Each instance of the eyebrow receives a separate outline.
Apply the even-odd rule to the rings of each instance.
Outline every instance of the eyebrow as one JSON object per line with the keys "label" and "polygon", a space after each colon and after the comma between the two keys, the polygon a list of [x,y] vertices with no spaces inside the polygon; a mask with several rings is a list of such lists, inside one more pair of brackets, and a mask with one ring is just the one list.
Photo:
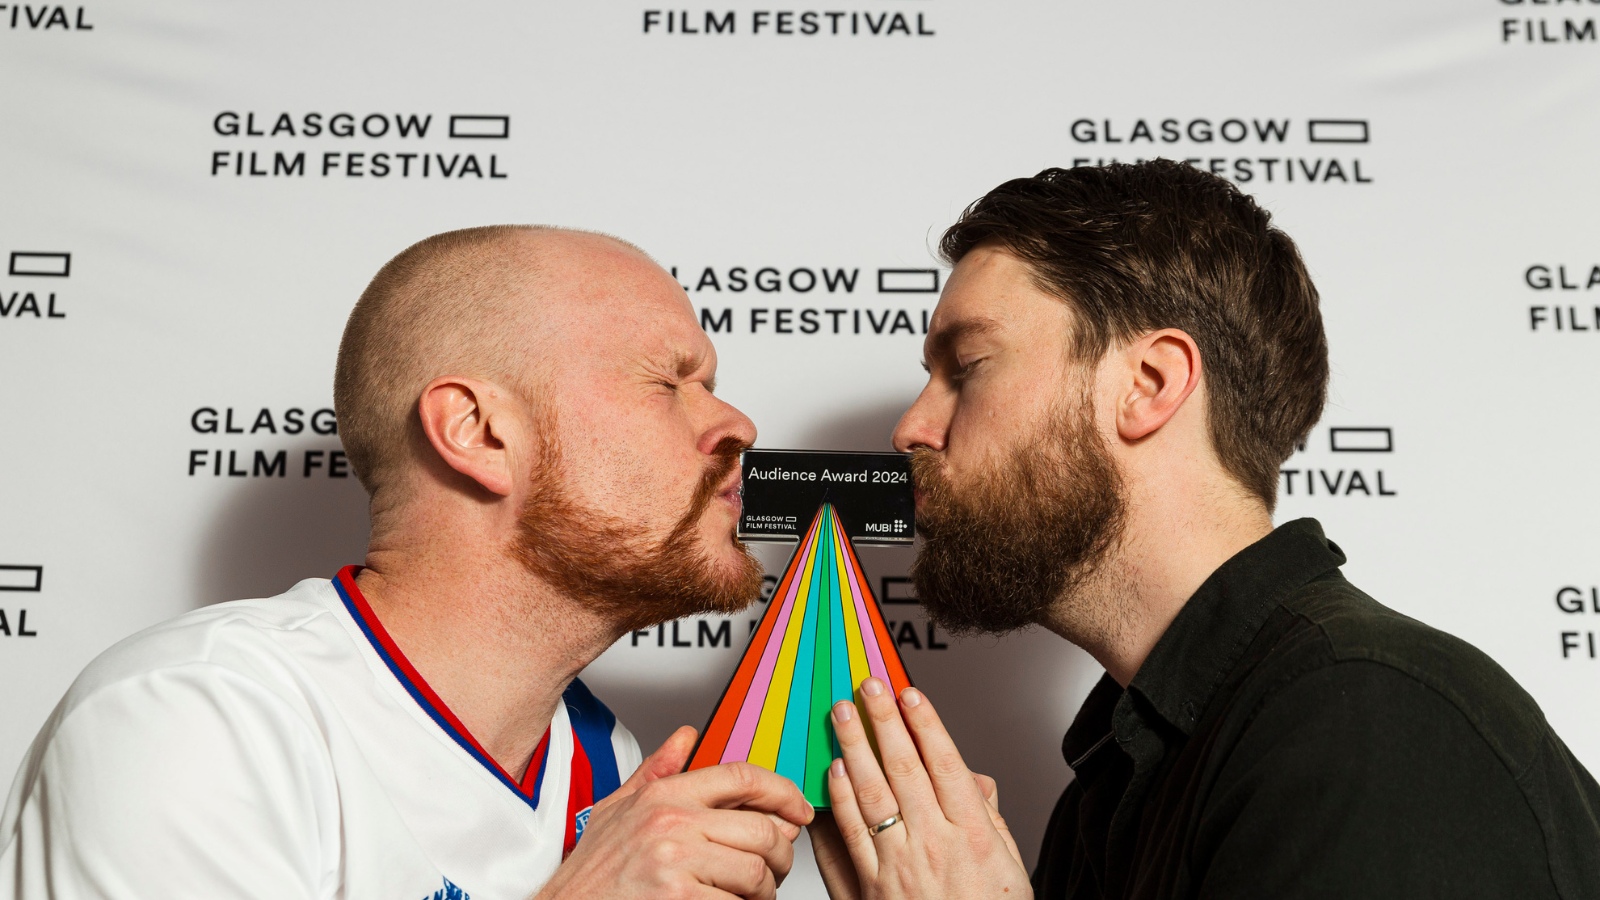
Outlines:
{"label": "eyebrow", "polygon": [[941,329],[936,333],[930,334],[925,345],[925,359],[943,356],[949,353],[952,346],[963,338],[990,334],[1000,330],[1000,325],[997,321],[987,318],[971,318],[959,320]]}
{"label": "eyebrow", "polygon": [[[705,360],[702,355],[686,351],[680,350],[673,354],[670,369],[679,380],[686,378],[703,365]],[[715,393],[716,379],[714,374],[705,380],[705,386],[708,392]]]}

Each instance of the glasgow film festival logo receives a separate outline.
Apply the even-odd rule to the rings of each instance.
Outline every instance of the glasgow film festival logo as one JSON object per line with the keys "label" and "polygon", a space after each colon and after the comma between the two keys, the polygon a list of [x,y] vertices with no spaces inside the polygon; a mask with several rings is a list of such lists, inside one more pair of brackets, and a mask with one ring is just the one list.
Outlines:
{"label": "glasgow film festival logo", "polygon": [[1564,585],[1554,592],[1555,606],[1564,621],[1559,634],[1560,656],[1563,660],[1600,660],[1600,628],[1595,627],[1600,621],[1600,587],[1588,586]]}
{"label": "glasgow film festival logo", "polygon": [[1188,117],[1128,116],[1073,119],[1068,128],[1069,140],[1084,154],[1072,157],[1071,166],[1097,166],[1117,162],[1138,162],[1158,157],[1178,160],[1243,185],[1280,184],[1359,186],[1374,183],[1374,169],[1365,155],[1374,137],[1369,118],[1299,118],[1266,116],[1215,118],[1201,115]]}
{"label": "glasgow film festival logo", "polygon": [[1580,12],[1579,9],[1565,10],[1560,7],[1594,7],[1594,0],[1498,0],[1500,41],[1501,45],[1542,46],[1581,43],[1600,44],[1600,31],[1593,16],[1563,15],[1562,12]]}
{"label": "glasgow film festival logo", "polygon": [[89,32],[95,29],[84,6],[69,7],[58,5],[0,4],[0,23],[14,31],[49,32],[53,31],[68,32]]}
{"label": "glasgow film festival logo", "polygon": [[[352,476],[345,452],[337,441],[337,419],[332,407],[244,407],[207,405],[196,408],[189,417],[189,432],[200,437],[191,440],[208,445],[189,449],[187,459],[187,475],[191,478],[295,479],[345,479]],[[324,446],[283,446],[286,438],[321,440]]]}
{"label": "glasgow film festival logo", "polygon": [[59,321],[67,318],[67,306],[60,285],[70,277],[72,269],[72,253],[64,251],[29,251],[9,251],[5,285],[0,290],[0,320],[18,320]]}
{"label": "glasgow film festival logo", "polygon": [[780,39],[925,39],[937,36],[929,0],[912,3],[853,2],[846,0],[826,9],[716,8],[685,9],[649,8],[641,10],[642,34],[649,37]]}
{"label": "glasgow film festival logo", "polygon": [[24,638],[37,637],[37,631],[31,627],[28,620],[29,610],[27,596],[40,594],[43,589],[44,567],[40,565],[6,563],[0,565],[0,638]]}
{"label": "glasgow film festival logo", "polygon": [[210,151],[210,174],[213,178],[326,179],[399,181],[432,180],[484,182],[509,178],[509,163],[502,155],[502,142],[511,140],[510,115],[470,113],[224,110],[211,117],[211,133],[221,146]]}
{"label": "glasgow film festival logo", "polygon": [[920,337],[927,333],[933,306],[941,288],[943,269],[929,267],[877,266],[804,261],[786,265],[763,265],[739,261],[669,266],[697,307],[702,328],[711,334],[726,333],[798,337],[850,335]]}
{"label": "glasgow film festival logo", "polygon": [[1392,464],[1396,448],[1394,428],[1387,426],[1334,426],[1316,430],[1280,469],[1280,498],[1383,499],[1399,496]]}
{"label": "glasgow film festival logo", "polygon": [[1529,265],[1523,270],[1521,279],[1525,289],[1531,293],[1533,301],[1527,305],[1528,328],[1535,333],[1600,333],[1600,263],[1568,263],[1542,262]]}

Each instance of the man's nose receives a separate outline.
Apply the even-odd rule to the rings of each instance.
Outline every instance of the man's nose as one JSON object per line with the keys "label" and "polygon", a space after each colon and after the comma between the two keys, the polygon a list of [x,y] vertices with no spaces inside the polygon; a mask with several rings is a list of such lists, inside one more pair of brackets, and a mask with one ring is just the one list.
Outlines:
{"label": "man's nose", "polygon": [[920,446],[939,451],[945,450],[945,418],[936,416],[929,394],[925,389],[913,404],[902,416],[893,432],[892,443],[897,451],[904,453]]}
{"label": "man's nose", "polygon": [[751,419],[734,406],[712,396],[714,414],[712,426],[704,433],[702,451],[708,453],[726,438],[734,438],[746,446],[754,445],[757,435],[757,428]]}

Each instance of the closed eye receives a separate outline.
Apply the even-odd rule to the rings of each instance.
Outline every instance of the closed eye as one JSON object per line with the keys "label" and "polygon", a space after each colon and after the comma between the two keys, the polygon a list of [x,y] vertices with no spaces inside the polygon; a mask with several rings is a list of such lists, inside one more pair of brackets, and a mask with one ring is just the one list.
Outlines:
{"label": "closed eye", "polygon": [[959,384],[969,379],[980,364],[984,362],[984,359],[980,358],[967,363],[958,367],[956,371],[950,376],[950,380],[954,383]]}

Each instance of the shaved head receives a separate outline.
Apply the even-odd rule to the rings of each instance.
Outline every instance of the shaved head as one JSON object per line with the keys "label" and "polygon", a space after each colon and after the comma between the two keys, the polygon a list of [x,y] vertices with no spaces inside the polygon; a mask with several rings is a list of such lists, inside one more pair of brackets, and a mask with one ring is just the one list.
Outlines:
{"label": "shaved head", "polygon": [[714,396],[717,355],[680,283],[639,249],[607,235],[545,227],[493,226],[437,234],[403,251],[380,270],[354,308],[343,336],[334,380],[339,429],[353,470],[372,496],[373,545],[390,553],[436,553],[453,558],[494,548],[489,559],[516,564],[517,574],[601,617],[621,633],[697,612],[734,610],[749,604],[759,590],[762,569],[734,535],[739,505],[738,453],[756,438],[750,419]]}
{"label": "shaved head", "polygon": [[544,271],[549,257],[569,245],[601,243],[645,257],[634,245],[595,233],[530,225],[495,225],[445,232],[417,242],[386,263],[364,291],[349,317],[338,353],[334,392],[339,431],[353,470],[371,495],[396,481],[422,437],[415,410],[422,389],[443,374],[471,377],[499,384],[531,403],[548,332],[543,301],[550,285]]}

